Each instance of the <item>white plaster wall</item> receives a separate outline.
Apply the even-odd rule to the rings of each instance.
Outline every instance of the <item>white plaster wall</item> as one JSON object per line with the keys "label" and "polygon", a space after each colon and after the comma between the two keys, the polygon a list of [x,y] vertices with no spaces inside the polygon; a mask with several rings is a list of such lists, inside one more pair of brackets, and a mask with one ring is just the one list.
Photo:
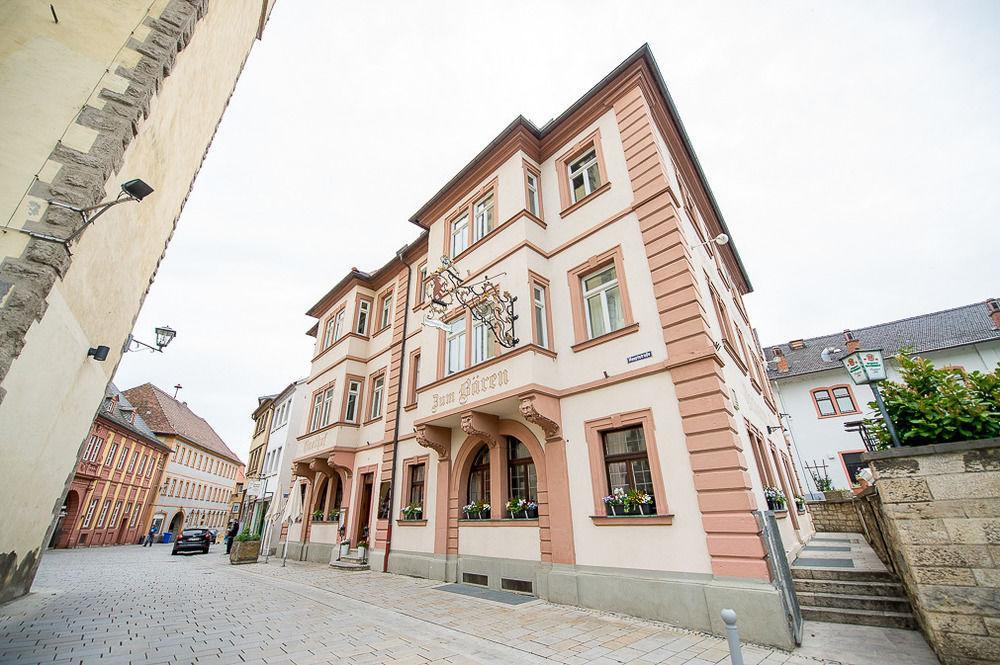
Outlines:
{"label": "white plaster wall", "polygon": [[393,502],[392,520],[397,520],[400,516],[406,490],[403,486],[404,477],[402,463],[406,458],[428,455],[425,477],[423,515],[428,524],[422,526],[404,526],[394,523],[392,541],[392,549],[415,552],[433,552],[434,548],[437,480],[438,456],[435,452],[418,445],[415,440],[409,439],[399,443],[397,472]]}
{"label": "white plaster wall", "polygon": [[516,559],[532,561],[540,561],[539,529],[535,527],[511,526],[499,526],[479,527],[463,526],[460,521],[459,530],[459,554],[509,559]]}

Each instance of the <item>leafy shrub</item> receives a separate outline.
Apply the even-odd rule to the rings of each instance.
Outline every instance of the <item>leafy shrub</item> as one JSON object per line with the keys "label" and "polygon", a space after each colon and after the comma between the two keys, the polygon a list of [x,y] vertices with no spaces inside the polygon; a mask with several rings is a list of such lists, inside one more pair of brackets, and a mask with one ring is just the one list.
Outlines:
{"label": "leafy shrub", "polygon": [[[902,445],[913,446],[1000,437],[1000,365],[991,373],[974,372],[968,373],[956,368],[936,369],[929,360],[919,357],[909,357],[902,349],[895,359],[904,382],[883,381],[880,388],[887,411],[895,426]],[[881,417],[867,419],[866,425],[883,447],[891,446],[891,439]],[[872,402],[870,408],[877,409],[876,403]]]}
{"label": "leafy shrub", "polygon": [[244,527],[244,529],[236,536],[235,540],[238,542],[243,542],[259,540],[256,535],[251,533],[249,527]]}

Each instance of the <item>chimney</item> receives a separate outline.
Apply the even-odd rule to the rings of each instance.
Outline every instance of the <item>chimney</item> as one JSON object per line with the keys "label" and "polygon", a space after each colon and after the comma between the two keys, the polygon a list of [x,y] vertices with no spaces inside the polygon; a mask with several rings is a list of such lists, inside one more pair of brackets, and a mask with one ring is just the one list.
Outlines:
{"label": "chimney", "polygon": [[996,298],[991,298],[986,301],[987,310],[993,322],[996,329],[1000,329],[1000,301]]}
{"label": "chimney", "polygon": [[861,341],[856,338],[851,330],[845,329],[843,334],[843,338],[846,344],[846,353],[850,354],[859,350]]}
{"label": "chimney", "polygon": [[774,358],[777,359],[776,368],[779,373],[785,373],[789,371],[790,366],[780,347],[773,347],[772,352]]}
{"label": "chimney", "polygon": [[795,340],[789,341],[789,345],[792,350],[796,350],[805,348],[805,343],[803,339],[799,339]]}

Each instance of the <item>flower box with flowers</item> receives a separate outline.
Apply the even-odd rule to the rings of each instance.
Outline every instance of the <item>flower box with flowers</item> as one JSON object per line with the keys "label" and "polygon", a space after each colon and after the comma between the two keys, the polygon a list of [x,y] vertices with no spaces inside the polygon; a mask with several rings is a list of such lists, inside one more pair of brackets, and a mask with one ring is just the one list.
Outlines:
{"label": "flower box with flowers", "polygon": [[518,497],[513,497],[506,503],[506,511],[511,519],[537,519],[538,515],[538,505],[536,502]]}
{"label": "flower box with flowers", "polygon": [[403,519],[409,521],[422,520],[422,506],[416,502],[412,502],[402,509]]}
{"label": "flower box with flowers", "polygon": [[784,510],[787,500],[781,489],[775,488],[776,487],[765,486],[764,491],[765,499],[769,510]]}
{"label": "flower box with flowers", "polygon": [[656,514],[655,500],[652,495],[635,489],[615,488],[610,495],[602,498],[608,515],[617,516],[652,515]]}
{"label": "flower box with flowers", "polygon": [[490,519],[491,506],[489,504],[482,501],[475,501],[463,507],[465,519]]}

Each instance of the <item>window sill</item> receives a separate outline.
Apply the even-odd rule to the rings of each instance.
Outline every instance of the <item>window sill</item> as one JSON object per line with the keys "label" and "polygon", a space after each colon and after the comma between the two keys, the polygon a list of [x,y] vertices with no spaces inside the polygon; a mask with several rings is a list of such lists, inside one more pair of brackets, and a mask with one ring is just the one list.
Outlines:
{"label": "window sill", "polygon": [[363,421],[363,426],[366,426],[379,421],[380,419],[381,421],[383,417],[384,416],[380,415],[379,416]]}
{"label": "window sill", "polygon": [[639,323],[635,322],[609,333],[587,340],[580,342],[570,347],[573,352],[578,352],[592,347],[621,337],[638,331],[639,327]]}
{"label": "window sill", "polygon": [[414,410],[417,406],[417,402],[412,402],[414,403],[407,404],[403,406],[404,411],[410,411]]}
{"label": "window sill", "polygon": [[776,519],[783,519],[787,518],[788,512],[786,508],[781,510],[774,510],[773,512]]}
{"label": "window sill", "polygon": [[428,520],[424,519],[417,520],[397,519],[396,522],[397,526],[424,526],[428,524]]}
{"label": "window sill", "polygon": [[619,516],[595,515],[589,516],[595,526],[624,526],[647,525],[668,525],[672,524],[673,514],[656,514],[652,515],[629,515]]}
{"label": "window sill", "polygon": [[601,194],[607,191],[611,188],[611,183],[608,181],[582,199],[570,205],[561,211],[560,212],[560,217],[563,218],[572,213]]}
{"label": "window sill", "polygon": [[535,527],[539,526],[539,522],[538,518],[526,519],[494,518],[486,519],[471,519],[459,518],[459,526],[479,526],[483,527],[494,526],[530,526]]}
{"label": "window sill", "polygon": [[723,337],[723,344],[731,358],[743,374],[747,374],[749,372],[746,364],[728,338]]}

